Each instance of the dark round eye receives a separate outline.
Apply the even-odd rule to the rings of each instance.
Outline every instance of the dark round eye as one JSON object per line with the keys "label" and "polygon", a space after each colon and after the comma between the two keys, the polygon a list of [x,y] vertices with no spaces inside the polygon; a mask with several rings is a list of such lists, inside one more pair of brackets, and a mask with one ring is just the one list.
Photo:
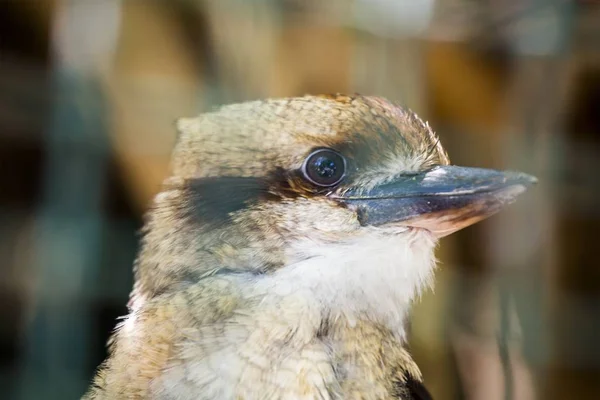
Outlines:
{"label": "dark round eye", "polygon": [[329,149],[320,149],[311,153],[306,159],[302,167],[302,171],[306,179],[316,185],[324,187],[334,186],[342,180],[345,175],[346,163],[344,158],[338,153]]}

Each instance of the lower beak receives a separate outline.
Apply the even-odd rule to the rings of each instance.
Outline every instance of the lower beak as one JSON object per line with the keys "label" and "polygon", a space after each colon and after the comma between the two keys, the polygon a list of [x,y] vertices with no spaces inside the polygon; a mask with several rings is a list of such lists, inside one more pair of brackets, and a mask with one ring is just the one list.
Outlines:
{"label": "lower beak", "polygon": [[443,237],[484,219],[498,212],[506,205],[510,203],[529,186],[537,182],[536,177],[516,172],[504,172],[486,169],[451,166],[440,166],[422,173],[401,176],[391,181],[367,190],[355,188],[331,197],[346,204],[350,208],[355,209],[362,225],[381,226],[391,224],[426,229],[438,237]]}

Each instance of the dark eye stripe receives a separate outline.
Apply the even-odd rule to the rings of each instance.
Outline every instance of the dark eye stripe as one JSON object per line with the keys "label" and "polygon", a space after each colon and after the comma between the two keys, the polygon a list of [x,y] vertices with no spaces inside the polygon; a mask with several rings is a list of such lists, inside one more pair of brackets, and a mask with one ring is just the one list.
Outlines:
{"label": "dark eye stripe", "polygon": [[183,212],[188,216],[210,224],[220,224],[227,223],[231,214],[245,208],[250,204],[270,197],[269,190],[269,183],[262,178],[244,177],[217,177],[211,178],[189,179],[183,187],[185,199]]}

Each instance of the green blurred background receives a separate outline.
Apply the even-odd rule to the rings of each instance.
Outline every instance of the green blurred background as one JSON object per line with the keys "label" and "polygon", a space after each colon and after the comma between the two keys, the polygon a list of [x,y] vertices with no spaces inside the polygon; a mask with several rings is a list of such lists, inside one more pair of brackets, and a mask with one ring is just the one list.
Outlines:
{"label": "green blurred background", "polygon": [[142,215],[167,174],[176,118],[206,111],[219,104],[268,97],[343,92],[379,95],[408,105],[432,123],[455,164],[522,170],[537,175],[541,183],[508,211],[442,240],[435,293],[428,293],[416,307],[412,320],[411,347],[435,399],[600,399],[600,263],[600,177],[600,0],[113,0],[1,0],[0,13],[0,399],[69,399],[81,396],[106,351],[105,343],[118,317],[125,314]]}

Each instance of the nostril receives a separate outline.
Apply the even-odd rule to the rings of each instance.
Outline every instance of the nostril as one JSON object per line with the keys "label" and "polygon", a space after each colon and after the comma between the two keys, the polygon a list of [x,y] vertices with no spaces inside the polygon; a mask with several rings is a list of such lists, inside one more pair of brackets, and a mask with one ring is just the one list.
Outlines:
{"label": "nostril", "polygon": [[367,226],[367,225],[366,221],[368,220],[367,216],[368,217],[367,213],[368,213],[367,209],[363,207],[358,207],[356,211],[357,217],[358,220],[361,226]]}

